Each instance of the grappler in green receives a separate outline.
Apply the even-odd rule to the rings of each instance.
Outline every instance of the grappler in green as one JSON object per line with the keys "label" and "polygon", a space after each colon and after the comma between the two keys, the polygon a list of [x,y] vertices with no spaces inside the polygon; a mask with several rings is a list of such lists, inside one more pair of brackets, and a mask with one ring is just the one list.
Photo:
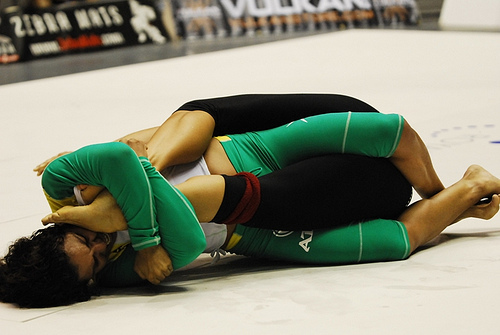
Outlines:
{"label": "grappler in green", "polygon": [[[148,159],[143,157],[138,157],[130,147],[123,143],[114,142],[87,146],[53,161],[47,168],[42,178],[42,186],[53,211],[70,202],[74,202],[74,187],[80,184],[100,186],[106,187],[116,200],[127,220],[131,243],[134,250],[140,250],[160,244],[167,250],[172,261],[173,268],[177,269],[190,263],[204,250],[206,242],[203,232],[190,203],[179,191],[170,185],[151,165]],[[157,224],[162,223],[161,230]]]}

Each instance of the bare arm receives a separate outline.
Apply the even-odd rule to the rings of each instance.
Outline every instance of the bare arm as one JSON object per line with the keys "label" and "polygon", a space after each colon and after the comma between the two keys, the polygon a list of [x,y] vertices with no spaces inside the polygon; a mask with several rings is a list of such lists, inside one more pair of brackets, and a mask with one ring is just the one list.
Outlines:
{"label": "bare arm", "polygon": [[152,165],[159,171],[174,165],[189,163],[201,157],[207,149],[212,137],[215,126],[215,122],[211,115],[203,111],[178,111],[173,114],[160,126],[143,130],[126,135],[118,140],[123,142],[130,139],[138,140],[147,144],[148,156]]}
{"label": "bare arm", "polygon": [[[170,166],[192,162],[202,156],[207,149],[212,137],[213,132],[215,125],[215,121],[208,113],[201,111],[179,111],[170,116],[160,127],[154,127],[138,131],[124,136],[116,140],[122,142],[133,139],[146,143],[148,147],[148,156],[153,166],[160,171]],[[37,166],[33,170],[39,176],[42,174],[48,164],[55,159],[71,152],[67,151],[50,158]]]}
{"label": "bare arm", "polygon": [[149,142],[155,133],[160,127],[151,127],[153,128],[149,128],[137,131],[130,134],[128,134],[116,140],[117,141],[121,142],[125,142],[128,140],[133,139],[138,140],[145,143]]}

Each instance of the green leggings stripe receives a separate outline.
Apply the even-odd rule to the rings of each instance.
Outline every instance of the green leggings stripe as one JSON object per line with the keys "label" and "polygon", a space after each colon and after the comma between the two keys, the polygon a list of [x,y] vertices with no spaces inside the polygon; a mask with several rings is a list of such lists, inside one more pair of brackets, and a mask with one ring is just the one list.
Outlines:
{"label": "green leggings stripe", "polygon": [[390,154],[384,158],[387,158],[393,155],[397,148],[399,144],[400,139],[401,139],[404,122],[403,118],[399,114],[399,121],[397,133],[398,135],[394,140],[394,141]]}
{"label": "green leggings stripe", "polygon": [[392,221],[395,223],[399,226],[400,230],[401,230],[404,241],[405,248],[404,249],[404,258],[405,258],[409,257],[411,249],[410,245],[409,240],[408,234],[406,228],[402,222],[398,221]]}
{"label": "green leggings stripe", "polygon": [[350,112],[349,111],[345,127],[343,140],[342,149],[341,153],[345,153],[345,149],[347,140],[347,136],[349,128],[351,117],[352,113]]}
{"label": "green leggings stripe", "polygon": [[363,236],[362,227],[361,223],[358,223],[359,235],[360,242],[359,251],[359,256],[357,262],[358,263],[362,260],[363,252]]}

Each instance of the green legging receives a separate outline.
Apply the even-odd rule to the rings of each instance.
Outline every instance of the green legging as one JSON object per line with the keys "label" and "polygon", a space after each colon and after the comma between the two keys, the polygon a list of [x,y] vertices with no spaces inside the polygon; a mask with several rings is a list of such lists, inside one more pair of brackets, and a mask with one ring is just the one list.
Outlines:
{"label": "green legging", "polygon": [[267,130],[227,136],[219,138],[230,160],[238,172],[251,172],[258,176],[273,172],[299,161],[312,157],[336,153],[347,153],[373,157],[391,157],[400,142],[404,121],[402,116],[395,114],[365,113],[348,113],[334,113],[318,115],[295,121],[283,126]]}
{"label": "green legging", "polygon": [[[404,120],[400,115],[387,115],[375,113],[340,113],[321,115],[299,120],[275,129],[239,135],[232,135],[225,139],[220,139],[237,172],[250,171],[261,176],[312,156],[333,153],[351,153],[375,157],[390,157],[398,146],[403,128]],[[311,264],[339,264],[403,259],[409,256],[410,248],[406,229],[402,223],[394,220],[379,219],[363,222],[356,222],[344,227],[326,230],[280,232],[263,229],[238,226],[227,250],[242,255],[285,260]]]}
{"label": "green legging", "polygon": [[253,257],[309,264],[331,265],[383,261],[401,260],[407,258],[410,252],[410,246],[406,229],[400,221],[378,219],[365,222],[354,223],[348,226],[326,230],[296,231],[282,231],[253,228],[238,225],[226,250],[236,254]]}

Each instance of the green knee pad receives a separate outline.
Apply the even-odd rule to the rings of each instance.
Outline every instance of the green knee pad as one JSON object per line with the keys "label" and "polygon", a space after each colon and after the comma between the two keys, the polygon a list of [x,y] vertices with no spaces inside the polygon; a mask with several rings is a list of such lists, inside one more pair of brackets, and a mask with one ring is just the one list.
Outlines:
{"label": "green knee pad", "polygon": [[403,224],[399,221],[378,219],[370,221],[353,224],[349,226],[328,230],[300,231],[291,232],[281,231],[275,231],[238,226],[228,247],[228,251],[243,255],[261,258],[273,259],[308,264],[321,264],[325,265],[348,264],[383,261],[400,260],[407,258],[410,252],[407,232]]}

